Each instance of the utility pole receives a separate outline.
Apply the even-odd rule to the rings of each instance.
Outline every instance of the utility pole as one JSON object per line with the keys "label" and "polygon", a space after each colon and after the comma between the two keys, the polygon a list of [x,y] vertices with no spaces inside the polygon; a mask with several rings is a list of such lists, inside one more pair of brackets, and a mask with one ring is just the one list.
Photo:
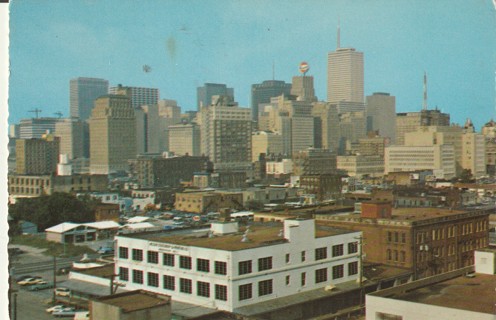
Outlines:
{"label": "utility pole", "polygon": [[56,285],[56,257],[54,254],[53,259],[53,278],[54,288],[52,296],[52,302],[55,303],[56,297],[55,290],[57,286]]}

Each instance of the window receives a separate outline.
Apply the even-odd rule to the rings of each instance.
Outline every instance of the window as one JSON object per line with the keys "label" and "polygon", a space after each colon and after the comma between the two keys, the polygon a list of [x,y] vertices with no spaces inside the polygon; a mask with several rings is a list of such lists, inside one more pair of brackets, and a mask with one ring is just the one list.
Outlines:
{"label": "window", "polygon": [[206,297],[210,297],[210,283],[198,281],[197,284],[197,295],[199,296]]}
{"label": "window", "polygon": [[197,261],[197,271],[207,272],[211,271],[210,270],[209,260],[205,259],[202,259],[198,258]]}
{"label": "window", "polygon": [[392,254],[391,249],[387,249],[387,260],[392,260]]}
{"label": "window", "polygon": [[261,271],[268,270],[272,269],[272,257],[266,257],[262,258],[259,258],[258,261],[258,271]]}
{"label": "window", "polygon": [[124,259],[128,259],[128,248],[126,247],[119,247],[119,258]]}
{"label": "window", "polygon": [[157,273],[148,272],[147,277],[147,281],[148,286],[157,287],[159,286],[159,277]]}
{"label": "window", "polygon": [[392,242],[392,232],[388,231],[388,242]]}
{"label": "window", "polygon": [[139,270],[133,270],[133,283],[136,283],[143,284],[143,271]]}
{"label": "window", "polygon": [[175,276],[163,275],[163,288],[169,290],[175,290]]}
{"label": "window", "polygon": [[273,280],[271,279],[267,280],[261,281],[258,283],[258,295],[261,296],[272,294],[273,290]]}
{"label": "window", "polygon": [[286,285],[290,285],[290,277],[288,274],[285,278],[285,281]]}
{"label": "window", "polygon": [[302,251],[301,254],[301,260],[303,263],[306,259],[306,255],[305,251]]}
{"label": "window", "polygon": [[129,268],[119,267],[119,279],[123,281],[128,281],[129,279]]}
{"label": "window", "polygon": [[220,285],[216,284],[215,287],[215,299],[225,301],[227,301],[227,287],[223,285]]}
{"label": "window", "polygon": [[191,257],[184,256],[180,256],[180,268],[187,269],[191,269]]}
{"label": "window", "polygon": [[315,270],[315,283],[327,282],[327,268],[321,268],[323,269],[319,269]]}
{"label": "window", "polygon": [[248,261],[240,261],[239,264],[239,275],[247,274],[252,272],[252,261],[250,260],[246,260]]}
{"label": "window", "polygon": [[132,249],[132,259],[136,261],[143,261],[143,250],[139,249]]}
{"label": "window", "polygon": [[191,294],[192,292],[192,280],[183,278],[180,278],[180,292]]}
{"label": "window", "polygon": [[215,274],[226,275],[227,273],[227,262],[215,261]]}
{"label": "window", "polygon": [[158,252],[154,251],[147,251],[147,262],[150,263],[158,264]]}
{"label": "window", "polygon": [[339,244],[341,245],[336,245],[332,246],[332,255],[333,257],[342,256],[344,253],[344,248],[343,244]]}
{"label": "window", "polygon": [[354,275],[358,273],[358,262],[354,261],[356,262],[352,262],[348,264],[348,275]]}
{"label": "window", "polygon": [[290,262],[290,254],[289,253],[285,255],[285,262],[288,263]]}
{"label": "window", "polygon": [[305,286],[306,284],[306,273],[304,272],[302,273],[301,274],[301,286]]}
{"label": "window", "polygon": [[325,247],[321,248],[316,248],[315,251],[315,260],[319,260],[326,259],[327,257],[327,248]]}
{"label": "window", "polygon": [[175,256],[173,254],[163,253],[163,265],[172,266],[174,266],[175,259],[174,258]]}
{"label": "window", "polygon": [[[401,260],[399,261],[404,262],[406,261],[406,253],[405,251],[401,251],[400,254],[400,258]],[[441,250],[443,249],[442,247]]]}
{"label": "window", "polygon": [[344,266],[342,265],[336,265],[338,266],[333,266],[332,270],[333,278],[334,279],[342,278],[344,275]]}
{"label": "window", "polygon": [[402,243],[406,243],[406,233],[402,233]]}
{"label": "window", "polygon": [[397,242],[395,243],[399,242],[399,236],[398,232],[395,232],[394,235],[394,242]]}
{"label": "window", "polygon": [[252,297],[252,285],[250,282],[249,284],[241,285],[239,287],[239,299],[240,301],[243,300],[251,299]]}
{"label": "window", "polygon": [[348,254],[357,253],[358,251],[358,243],[356,242],[350,242],[352,243],[348,243]]}

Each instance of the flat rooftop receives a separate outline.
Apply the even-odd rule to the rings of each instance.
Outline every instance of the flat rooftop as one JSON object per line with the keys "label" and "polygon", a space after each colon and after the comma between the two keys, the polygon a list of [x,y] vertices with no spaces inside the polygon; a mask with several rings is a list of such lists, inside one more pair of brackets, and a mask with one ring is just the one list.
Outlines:
{"label": "flat rooftop", "polygon": [[471,278],[464,276],[457,277],[449,280],[433,284],[425,287],[410,291],[404,294],[394,296],[393,299],[420,303],[437,306],[470,311],[483,313],[494,314],[495,302],[496,275],[475,274],[475,277]]}
{"label": "flat rooftop", "polygon": [[[245,242],[241,242],[244,234],[247,228],[246,226],[240,227],[238,232],[224,235],[216,235],[213,237],[208,237],[208,230],[204,229],[199,231],[186,233],[163,232],[120,235],[123,237],[127,237],[143,239],[150,241],[160,242],[188,246],[207,248],[230,251],[235,251],[280,244],[288,242],[285,238],[279,235],[282,228],[284,228],[282,223],[272,222],[270,223],[254,223],[249,226],[249,231],[247,237],[249,241]],[[316,225],[316,238],[327,237],[355,232],[348,230],[340,229],[328,226]]]}
{"label": "flat rooftop", "polygon": [[114,263],[112,263],[100,267],[96,267],[85,269],[77,269],[71,270],[74,272],[103,278],[109,278],[113,276],[115,274],[114,269]]}
{"label": "flat rooftop", "polygon": [[158,306],[163,306],[169,304],[171,300],[169,296],[157,294],[149,292],[142,290],[133,291],[117,294],[104,297],[97,299],[98,302],[103,303],[117,307],[121,309],[125,312],[131,312],[139,310],[146,309]]}

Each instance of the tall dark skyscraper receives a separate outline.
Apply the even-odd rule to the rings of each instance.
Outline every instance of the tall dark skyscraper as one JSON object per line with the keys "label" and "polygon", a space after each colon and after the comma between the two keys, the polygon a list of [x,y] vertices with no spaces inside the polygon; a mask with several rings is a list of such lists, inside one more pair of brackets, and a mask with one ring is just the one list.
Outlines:
{"label": "tall dark skyscraper", "polygon": [[197,105],[198,111],[203,107],[209,106],[211,103],[212,96],[218,95],[221,96],[226,96],[230,97],[232,101],[235,101],[234,96],[234,88],[227,88],[226,84],[205,83],[203,87],[197,87]]}
{"label": "tall dark skyscraper", "polygon": [[109,84],[107,80],[95,78],[88,78],[80,77],[70,80],[70,117],[78,118],[83,121],[88,119],[94,106],[94,101],[99,97],[108,94]]}
{"label": "tall dark skyscraper", "polygon": [[253,84],[251,90],[251,97],[252,121],[258,121],[258,112],[259,104],[270,103],[270,98],[282,95],[289,95],[292,87],[290,83],[285,83],[284,81],[276,80],[267,80],[269,81],[264,81],[260,84]]}

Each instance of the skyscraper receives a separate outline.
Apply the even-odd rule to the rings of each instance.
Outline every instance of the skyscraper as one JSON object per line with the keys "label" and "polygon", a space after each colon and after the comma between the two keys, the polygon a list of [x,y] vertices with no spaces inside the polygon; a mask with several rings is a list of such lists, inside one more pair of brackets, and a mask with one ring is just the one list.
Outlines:
{"label": "skyscraper", "polygon": [[425,126],[450,126],[450,114],[443,113],[436,109],[434,110],[430,110],[422,110],[418,112],[396,113],[396,145],[404,145],[405,141],[405,133],[417,131],[420,127]]}
{"label": "skyscraper", "polygon": [[95,78],[90,78],[80,77],[70,80],[70,117],[78,118],[84,121],[88,119],[94,106],[94,100],[99,97],[108,94],[109,84],[107,80]]}
{"label": "skyscraper", "polygon": [[251,87],[251,97],[252,121],[258,121],[258,110],[260,104],[265,104],[270,103],[270,98],[282,95],[289,95],[291,91],[291,84],[278,80],[267,80],[269,81],[264,81],[260,84],[253,84]]}
{"label": "skyscraper", "polygon": [[[340,48],[340,30],[338,26],[338,39],[336,51],[328,53],[328,67],[327,74],[328,78],[327,89],[327,101],[335,103],[342,101],[358,103],[364,103],[364,66],[363,53],[357,51],[353,48]],[[360,111],[358,110],[345,110],[348,111]]]}
{"label": "skyscraper", "polygon": [[292,82],[291,95],[296,96],[298,101],[314,102],[317,101],[317,97],[315,95],[313,76],[302,75],[304,76],[295,76],[292,78]]}
{"label": "skyscraper", "polygon": [[18,139],[16,142],[16,173],[22,175],[43,175],[55,173],[57,166],[58,157],[59,155],[60,139],[52,134],[45,134],[42,138],[22,139]]}
{"label": "skyscraper", "polygon": [[140,107],[144,105],[157,105],[159,98],[159,90],[155,88],[137,87],[123,86],[120,84],[116,87],[111,87],[109,91],[110,94],[122,94],[130,99],[131,107],[135,109]]}
{"label": "skyscraper", "polygon": [[234,88],[229,88],[224,84],[209,83],[205,83],[203,87],[197,87],[197,103],[198,111],[203,107],[210,106],[212,99],[212,97],[217,95],[220,96],[225,96],[230,97],[231,100],[234,101]]}
{"label": "skyscraper", "polygon": [[54,135],[60,138],[60,154],[65,154],[71,159],[84,157],[84,122],[78,119],[74,118],[70,118],[68,119],[63,119],[57,123],[56,122]]}
{"label": "skyscraper", "polygon": [[129,99],[122,95],[109,95],[98,98],[95,102],[95,107],[89,120],[90,128],[90,170],[92,174],[107,174],[114,171],[128,171],[128,160],[135,158],[137,154],[136,139],[136,128],[134,110],[131,106]]}
{"label": "skyscraper", "polygon": [[396,132],[396,118],[395,97],[390,95],[389,93],[375,93],[371,96],[366,96],[367,106],[367,131],[378,131],[381,137],[389,138],[392,144],[395,144]]}

